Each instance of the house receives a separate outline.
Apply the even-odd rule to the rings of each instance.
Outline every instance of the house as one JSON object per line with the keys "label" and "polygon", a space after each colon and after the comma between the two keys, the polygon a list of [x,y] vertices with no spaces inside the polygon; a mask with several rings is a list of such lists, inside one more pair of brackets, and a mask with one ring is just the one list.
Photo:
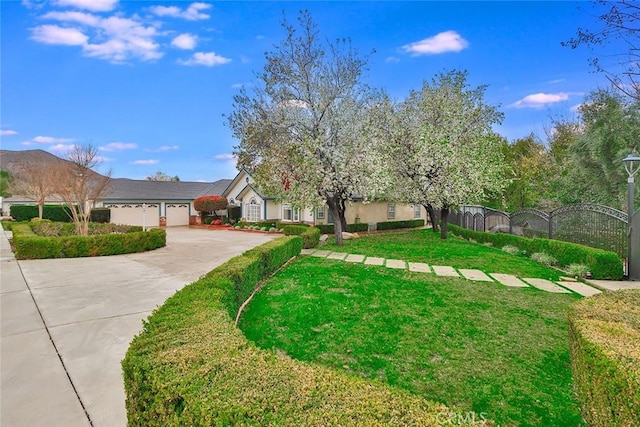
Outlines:
{"label": "house", "polygon": [[[266,220],[275,220],[297,222],[304,222],[312,225],[333,223],[333,219],[326,205],[313,209],[295,209],[285,201],[280,201],[263,193],[250,176],[247,171],[241,170],[222,193],[228,200],[230,205],[240,206],[242,219],[249,222],[254,222]],[[388,221],[415,219],[420,218],[427,219],[426,211],[422,205],[399,204],[382,201],[365,202],[361,201],[355,201],[347,206],[346,213],[346,223],[374,223]]]}

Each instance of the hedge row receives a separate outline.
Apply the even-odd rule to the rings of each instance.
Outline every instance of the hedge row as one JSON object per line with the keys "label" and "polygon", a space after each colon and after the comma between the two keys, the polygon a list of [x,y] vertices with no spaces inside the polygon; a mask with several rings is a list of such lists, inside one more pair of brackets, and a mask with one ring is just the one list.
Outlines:
{"label": "hedge row", "polygon": [[155,249],[166,245],[166,230],[158,228],[145,232],[136,232],[121,234],[102,234],[83,236],[40,237],[34,234],[29,224],[14,224],[12,228],[13,234],[14,253],[17,259],[30,259],[63,258],[110,255],[140,252]]}
{"label": "hedge row", "polygon": [[529,238],[503,233],[480,232],[449,224],[448,228],[451,233],[467,238],[471,238],[480,243],[492,242],[496,247],[502,247],[506,245],[512,245],[531,254],[541,252],[551,255],[558,260],[558,264],[565,267],[574,264],[588,265],[594,279],[607,279],[618,280],[622,279],[624,274],[622,261],[618,255],[612,252],[588,247],[573,243],[547,239]]}
{"label": "hedge row", "polygon": [[640,290],[628,290],[601,294],[595,297],[583,299],[572,307],[569,314],[569,332],[571,360],[576,393],[582,409],[582,415],[589,426],[640,426]]}
{"label": "hedge row", "polygon": [[[43,219],[47,219],[58,222],[71,222],[71,214],[65,205],[44,205],[43,210]],[[14,221],[28,221],[39,216],[38,205],[12,205],[10,208],[10,215]]]}
{"label": "hedge row", "polygon": [[[352,224],[347,224],[347,229],[346,231],[351,233],[362,232],[368,231],[368,223],[354,223]],[[314,226],[319,229],[322,234],[331,234],[335,233],[334,224],[319,224]]]}
{"label": "hedge row", "polygon": [[404,391],[344,373],[277,355],[275,351],[261,350],[247,340],[235,325],[233,319],[239,306],[258,284],[290,257],[298,254],[303,243],[299,237],[290,236],[274,240],[231,260],[179,291],[154,312],[144,324],[143,330],[132,342],[122,363],[129,426],[230,425],[438,425],[438,416],[444,420],[451,410]]}
{"label": "hedge row", "polygon": [[283,228],[284,235],[288,236],[291,235],[298,235],[302,238],[303,242],[303,248],[308,249],[314,248],[318,245],[320,236],[321,234],[319,229],[315,227],[311,227],[298,225],[284,225]]}
{"label": "hedge row", "polygon": [[384,230],[395,229],[410,228],[423,227],[425,222],[424,219],[415,219],[411,220],[392,221],[382,222],[377,222],[377,230]]}

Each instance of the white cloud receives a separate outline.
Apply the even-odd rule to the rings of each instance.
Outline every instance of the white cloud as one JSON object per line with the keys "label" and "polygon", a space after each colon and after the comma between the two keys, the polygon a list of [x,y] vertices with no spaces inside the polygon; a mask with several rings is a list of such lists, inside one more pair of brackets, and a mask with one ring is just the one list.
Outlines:
{"label": "white cloud", "polygon": [[100,157],[99,155],[94,157],[94,160],[99,163],[109,162],[113,160],[113,159],[107,157],[101,156]]}
{"label": "white cloud", "polygon": [[176,6],[154,6],[150,7],[151,12],[160,17],[167,17],[182,18],[188,20],[199,20],[208,19],[210,15],[200,12],[211,8],[210,4],[200,2],[196,2],[189,5],[187,8],[183,10]]}
{"label": "white cloud", "polygon": [[12,136],[18,134],[18,132],[13,130],[0,130],[0,136]]}
{"label": "white cloud", "polygon": [[222,153],[224,154],[219,154],[214,156],[215,161],[216,160],[229,161],[234,161],[237,159],[236,156],[230,153]]}
{"label": "white cloud", "polygon": [[231,59],[223,57],[218,55],[214,52],[196,52],[189,60],[178,61],[179,64],[188,66],[201,65],[209,67],[225,64],[231,62]]}
{"label": "white cloud", "polygon": [[172,40],[171,45],[177,48],[187,50],[191,50],[195,48],[197,41],[197,36],[188,33],[184,33],[177,36]]}
{"label": "white cloud", "polygon": [[39,42],[47,44],[64,45],[72,46],[77,45],[81,46],[86,44],[88,37],[78,29],[72,28],[62,27],[55,25],[43,25],[33,28],[32,29],[32,39]]}
{"label": "white cloud", "polygon": [[24,141],[22,145],[45,144],[62,144],[69,143],[75,140],[71,138],[61,138],[46,136],[38,136],[28,141]]}
{"label": "white cloud", "polygon": [[133,143],[113,142],[111,143],[110,143],[105,146],[100,147],[101,152],[102,151],[107,151],[109,152],[114,151],[118,151],[136,149],[138,148],[137,144]]}
{"label": "white cloud", "polygon": [[545,93],[539,93],[528,95],[512,104],[511,107],[520,108],[528,108],[541,109],[551,104],[566,101],[570,98],[571,94],[563,92],[553,93],[549,94]]}
{"label": "white cloud", "polygon": [[89,26],[98,26],[101,19],[97,16],[89,13],[73,11],[66,11],[64,12],[50,12],[42,16],[43,19],[47,19],[60,21],[65,22],[73,22],[78,23]]}
{"label": "white cloud", "polygon": [[551,84],[558,84],[566,81],[566,79],[562,78],[558,79],[552,80],[547,83]]}
{"label": "white cloud", "polygon": [[56,5],[61,6],[76,7],[76,8],[89,10],[97,12],[105,12],[113,10],[116,6],[119,0],[55,0],[53,3]]}
{"label": "white cloud", "polygon": [[155,159],[147,159],[143,160],[136,160],[132,162],[131,163],[131,164],[136,165],[154,165],[159,163],[159,160]]}
{"label": "white cloud", "polygon": [[179,149],[179,147],[178,145],[174,145],[170,146],[165,145],[155,149],[148,149],[144,151],[151,152],[166,152]]}
{"label": "white cloud", "polygon": [[72,144],[57,144],[47,148],[51,151],[58,152],[68,152],[74,149],[76,145]]}
{"label": "white cloud", "polygon": [[400,62],[400,59],[394,56],[389,56],[391,57],[387,57],[385,60],[386,63],[395,63]]}
{"label": "white cloud", "polygon": [[449,52],[458,52],[469,46],[468,41],[463,38],[460,34],[455,31],[448,31],[442,32],[434,36],[402,46],[402,50],[415,56],[439,54]]}

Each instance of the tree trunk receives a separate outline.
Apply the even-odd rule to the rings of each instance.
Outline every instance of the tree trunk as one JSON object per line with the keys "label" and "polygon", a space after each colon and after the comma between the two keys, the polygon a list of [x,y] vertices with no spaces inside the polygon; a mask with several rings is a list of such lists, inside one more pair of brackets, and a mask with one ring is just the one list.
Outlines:
{"label": "tree trunk", "polygon": [[342,231],[348,231],[347,226],[345,214],[346,212],[346,207],[345,200],[341,198],[339,205],[339,215]]}
{"label": "tree trunk", "polygon": [[447,239],[448,220],[449,208],[446,204],[445,206],[441,208],[441,239]]}
{"label": "tree trunk", "polygon": [[434,233],[438,231],[438,224],[434,209],[432,205],[430,204],[426,204],[422,206],[424,206],[428,214],[429,219],[432,225],[432,230]]}
{"label": "tree trunk", "polygon": [[344,217],[344,212],[341,213],[339,207],[339,201],[338,203],[331,197],[327,197],[326,200],[330,212],[334,219],[334,232],[337,245],[343,245],[342,232],[343,230],[342,225],[342,221],[341,217]]}
{"label": "tree trunk", "polygon": [[44,199],[40,199],[42,200],[38,200],[38,211],[39,219],[43,219],[43,215]]}

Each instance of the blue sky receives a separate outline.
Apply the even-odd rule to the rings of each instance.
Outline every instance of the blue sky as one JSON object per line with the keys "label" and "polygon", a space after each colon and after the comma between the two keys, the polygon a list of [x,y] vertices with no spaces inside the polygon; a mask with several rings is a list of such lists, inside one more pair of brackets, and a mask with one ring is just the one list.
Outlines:
{"label": "blue sky", "polygon": [[2,149],[16,150],[41,148],[63,157],[71,145],[90,143],[100,148],[101,170],[111,169],[113,177],[143,179],[159,170],[189,182],[233,177],[237,171],[231,154],[236,143],[223,116],[232,111],[232,97],[241,85],[250,85],[264,65],[264,54],[283,38],[281,23],[283,10],[292,22],[300,9],[309,9],[325,38],[349,37],[363,54],[374,50],[365,80],[373,86],[384,88],[397,101],[442,70],[468,69],[471,85],[488,84],[486,99],[506,113],[503,125],[495,129],[510,140],[534,133],[543,136],[551,116],[570,118],[589,91],[609,85],[603,75],[593,73],[588,64],[589,52],[584,49],[572,50],[559,44],[574,35],[578,27],[594,27],[596,11],[586,2],[189,2],[95,0],[0,1],[1,47],[0,120]]}

